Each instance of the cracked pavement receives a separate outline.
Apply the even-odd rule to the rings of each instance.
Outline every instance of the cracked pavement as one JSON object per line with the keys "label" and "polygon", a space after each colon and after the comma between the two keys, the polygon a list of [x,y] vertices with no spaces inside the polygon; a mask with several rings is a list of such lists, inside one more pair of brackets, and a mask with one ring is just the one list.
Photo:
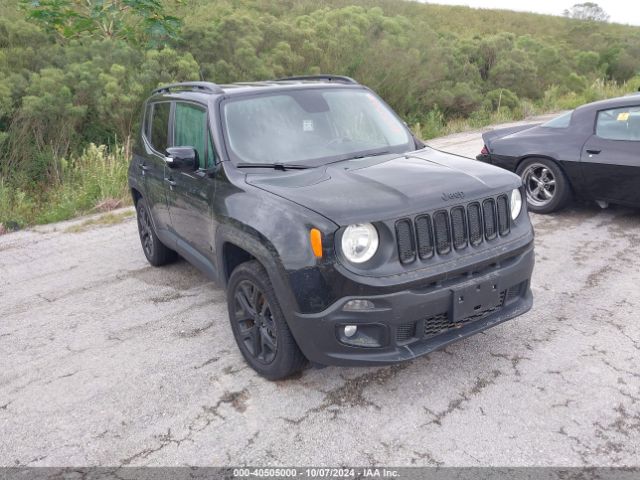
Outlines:
{"label": "cracked pavement", "polygon": [[[293,379],[274,383],[259,378],[241,359],[228,325],[224,293],[183,260],[160,269],[148,266],[141,250],[133,216],[114,226],[93,226],[75,233],[65,230],[83,220],[46,226],[0,236],[0,466],[240,465],[549,466],[640,466],[640,288],[640,211],[615,207],[604,211],[593,205],[576,205],[552,216],[532,216],[536,231],[536,266],[533,282],[535,308],[525,315],[412,362],[381,368],[341,368],[309,369]],[[478,131],[431,141],[432,146],[473,157],[482,146]]]}

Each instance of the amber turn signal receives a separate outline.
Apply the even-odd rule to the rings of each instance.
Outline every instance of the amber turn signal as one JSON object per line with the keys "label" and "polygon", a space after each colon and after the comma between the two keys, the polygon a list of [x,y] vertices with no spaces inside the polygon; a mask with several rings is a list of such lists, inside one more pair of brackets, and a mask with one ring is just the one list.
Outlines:
{"label": "amber turn signal", "polygon": [[320,231],[313,227],[310,231],[310,241],[313,253],[318,258],[322,258],[322,235]]}

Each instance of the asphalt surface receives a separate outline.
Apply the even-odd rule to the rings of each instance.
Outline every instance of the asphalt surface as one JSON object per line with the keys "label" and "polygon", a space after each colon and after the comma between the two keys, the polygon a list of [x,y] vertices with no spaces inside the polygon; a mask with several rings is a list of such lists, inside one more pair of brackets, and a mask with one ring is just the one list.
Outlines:
{"label": "asphalt surface", "polygon": [[[0,236],[0,465],[78,466],[91,465],[250,465],[539,466],[636,466],[640,464],[640,332],[638,308],[640,304],[640,212],[619,208],[604,210],[592,205],[577,205],[552,216],[535,216],[537,262],[533,282],[535,308],[526,315],[417,360],[392,367],[308,369],[294,379],[274,383],[263,380],[245,365],[234,343],[228,323],[224,293],[183,260],[166,268],[149,267],[141,250],[133,216],[113,225],[84,225],[85,219]],[[473,156],[482,148],[478,131],[440,139],[429,144],[457,153]]]}

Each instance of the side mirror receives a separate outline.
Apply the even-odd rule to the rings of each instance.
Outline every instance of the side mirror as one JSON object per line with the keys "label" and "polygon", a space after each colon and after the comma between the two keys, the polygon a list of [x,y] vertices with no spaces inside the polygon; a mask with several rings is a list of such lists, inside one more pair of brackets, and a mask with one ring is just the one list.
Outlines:
{"label": "side mirror", "polygon": [[199,165],[199,160],[197,151],[192,147],[169,147],[166,151],[165,163],[172,169],[184,171],[196,171]]}

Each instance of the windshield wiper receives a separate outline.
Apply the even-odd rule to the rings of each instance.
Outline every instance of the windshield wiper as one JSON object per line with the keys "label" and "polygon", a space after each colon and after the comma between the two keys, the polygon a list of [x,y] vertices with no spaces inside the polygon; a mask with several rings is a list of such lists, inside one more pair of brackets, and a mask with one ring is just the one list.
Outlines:
{"label": "windshield wiper", "polygon": [[239,168],[271,168],[275,170],[283,171],[288,170],[299,170],[311,168],[309,166],[296,164],[276,163],[241,163],[236,165]]}
{"label": "windshield wiper", "polygon": [[344,157],[329,163],[338,163],[344,161],[359,159],[384,155],[392,153],[393,152],[387,151],[378,151],[380,152],[368,153],[360,153],[355,155],[349,156]]}

